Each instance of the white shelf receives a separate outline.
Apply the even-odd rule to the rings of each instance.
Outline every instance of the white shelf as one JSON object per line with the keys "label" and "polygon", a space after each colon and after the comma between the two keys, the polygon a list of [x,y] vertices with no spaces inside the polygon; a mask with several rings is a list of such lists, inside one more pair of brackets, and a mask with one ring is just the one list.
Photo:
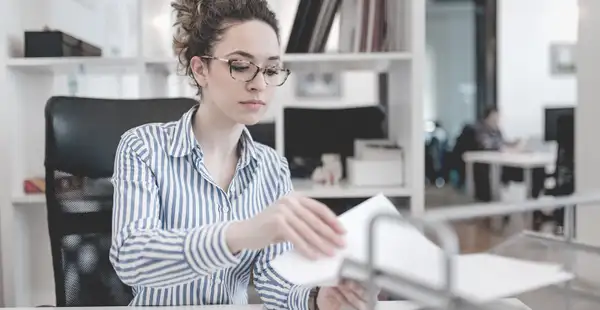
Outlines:
{"label": "white shelf", "polygon": [[[176,72],[178,63],[176,58],[149,58],[145,59],[110,57],[38,57],[34,58],[10,58],[7,64],[8,68],[26,73],[49,74],[80,72],[104,74],[114,74],[135,73],[145,66],[152,71],[167,74]],[[357,53],[347,54],[339,53],[303,54],[285,54],[283,60],[287,67],[295,71],[351,71],[358,70],[382,72],[387,70],[394,61],[409,61],[411,57],[410,53],[394,52],[384,52],[380,53]]]}
{"label": "white shelf", "polygon": [[411,190],[402,186],[392,186],[370,187],[355,186],[342,182],[338,185],[328,186],[315,183],[310,180],[294,179],[293,184],[295,192],[301,193],[301,194],[315,199],[319,198],[323,199],[330,198],[367,198],[381,193],[390,197],[411,197]]}
{"label": "white shelf", "polygon": [[7,66],[9,69],[27,73],[40,74],[54,74],[83,72],[87,73],[108,74],[117,74],[134,73],[139,72],[139,68],[143,68],[144,63],[135,58],[103,57],[44,57],[36,58],[12,58],[8,59]]}
{"label": "white shelf", "polygon": [[[350,185],[343,181],[338,185],[330,186],[317,184],[310,180],[300,179],[293,179],[293,184],[295,191],[312,198],[319,198],[323,199],[328,198],[332,199],[337,198],[367,198],[375,195],[381,193],[387,196],[394,197],[410,197],[411,193],[410,189],[400,186],[363,187]],[[45,205],[46,199],[44,194],[25,194],[18,196],[13,196],[12,201],[13,205],[18,206]]]}
{"label": "white shelf", "polygon": [[[149,58],[145,59],[110,57],[47,57],[41,58],[10,58],[7,64],[8,68],[28,73],[46,74],[80,72],[110,74],[134,73],[145,66],[152,71],[167,74],[176,72],[178,63],[176,58]],[[410,53],[396,52],[383,52],[379,53],[331,53],[309,54],[285,54],[283,60],[287,67],[295,71],[352,71],[356,70],[381,72],[387,70],[393,62],[402,61],[409,61],[411,57]]]}
{"label": "white shelf", "polygon": [[[403,62],[412,60],[410,53],[396,52],[382,52],[380,53],[331,53],[299,54],[287,54],[283,55],[283,61],[286,67],[294,71],[375,71],[379,72],[387,70],[393,62],[403,61]],[[174,72],[177,68],[178,62],[176,58],[152,58],[144,61],[147,66],[153,71],[158,72]]]}
{"label": "white shelf", "polygon": [[46,203],[46,199],[45,194],[22,194],[24,195],[15,196],[12,198],[12,202],[14,206],[22,206],[41,205],[45,205]]}
{"label": "white shelf", "polygon": [[311,54],[288,54],[284,55],[283,60],[287,67],[296,71],[348,71],[353,70],[376,71],[378,72],[387,71],[392,63],[399,61],[405,62],[411,60],[411,54],[402,52],[381,52],[379,53],[333,53]]}

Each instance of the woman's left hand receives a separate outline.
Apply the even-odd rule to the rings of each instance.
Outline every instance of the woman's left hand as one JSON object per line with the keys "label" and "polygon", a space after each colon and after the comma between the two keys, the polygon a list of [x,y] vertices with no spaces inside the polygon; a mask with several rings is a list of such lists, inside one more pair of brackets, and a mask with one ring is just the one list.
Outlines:
{"label": "woman's left hand", "polygon": [[358,310],[367,310],[368,300],[368,290],[356,282],[347,280],[344,280],[341,284],[335,287],[324,287],[320,289],[316,299],[318,309],[323,310],[341,310],[347,307]]}

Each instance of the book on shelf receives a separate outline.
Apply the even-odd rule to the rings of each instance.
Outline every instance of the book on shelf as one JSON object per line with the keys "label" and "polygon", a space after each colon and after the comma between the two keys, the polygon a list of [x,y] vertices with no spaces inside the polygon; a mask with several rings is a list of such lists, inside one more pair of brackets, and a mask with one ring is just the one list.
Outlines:
{"label": "book on shelf", "polygon": [[341,0],[324,0],[321,3],[319,13],[316,20],[316,24],[309,44],[308,51],[310,53],[321,53],[325,52],[326,45],[332,28],[335,17],[339,9],[340,5],[343,1]]}
{"label": "book on shelf", "polygon": [[397,51],[401,49],[400,41],[402,37],[400,31],[404,26],[404,19],[402,13],[402,1],[394,0],[300,0],[298,6],[287,45],[285,53],[324,53],[336,16],[339,20],[339,38],[330,38],[337,40],[339,52],[344,53]]}
{"label": "book on shelf", "polygon": [[399,39],[397,27],[403,25],[403,17],[397,12],[400,12],[401,1],[393,0],[344,0],[339,11],[340,17],[340,35],[338,44],[340,52],[352,53],[355,52],[374,52],[393,51],[400,50]]}
{"label": "book on shelf", "polygon": [[289,38],[287,44],[286,53],[307,53],[311,38],[315,28],[317,18],[322,4],[324,0],[300,0],[298,6]]}

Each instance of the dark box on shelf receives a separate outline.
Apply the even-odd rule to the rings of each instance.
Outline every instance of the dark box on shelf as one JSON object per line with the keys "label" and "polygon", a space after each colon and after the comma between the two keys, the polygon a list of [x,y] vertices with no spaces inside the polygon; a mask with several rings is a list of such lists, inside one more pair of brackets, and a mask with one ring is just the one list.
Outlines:
{"label": "dark box on shelf", "polygon": [[52,57],[95,56],[102,56],[102,51],[100,48],[69,35],[59,31],[25,31],[25,57]]}

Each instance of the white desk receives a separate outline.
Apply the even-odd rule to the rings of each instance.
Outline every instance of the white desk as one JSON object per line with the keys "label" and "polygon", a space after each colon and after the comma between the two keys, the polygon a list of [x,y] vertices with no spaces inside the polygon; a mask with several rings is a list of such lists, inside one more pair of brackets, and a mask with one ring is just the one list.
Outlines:
{"label": "white desk", "polygon": [[490,165],[490,183],[492,191],[492,198],[495,200],[499,199],[499,194],[501,178],[501,167],[509,167],[522,168],[524,171],[524,181],[527,191],[527,198],[530,198],[532,185],[532,172],[534,168],[540,168],[555,164],[556,160],[556,154],[548,152],[510,152],[488,151],[472,151],[463,153],[463,159],[466,165],[465,176],[466,174],[466,184],[467,192],[472,198],[474,194],[473,167],[473,163],[484,163]]}
{"label": "white desk", "polygon": [[[226,305],[204,306],[193,306],[171,307],[92,307],[72,307],[68,310],[148,310],[172,309],[191,310],[204,310],[202,309],[211,310],[264,310],[262,305],[254,304],[256,305]],[[417,310],[422,308],[413,303],[406,301],[383,301],[378,303],[376,310]],[[498,303],[500,303],[511,307],[506,310],[530,310],[532,309],[516,299],[507,299]],[[3,308],[1,309],[20,310],[26,310],[41,309],[39,308]],[[60,308],[46,307],[42,309],[56,310],[60,310]]]}

